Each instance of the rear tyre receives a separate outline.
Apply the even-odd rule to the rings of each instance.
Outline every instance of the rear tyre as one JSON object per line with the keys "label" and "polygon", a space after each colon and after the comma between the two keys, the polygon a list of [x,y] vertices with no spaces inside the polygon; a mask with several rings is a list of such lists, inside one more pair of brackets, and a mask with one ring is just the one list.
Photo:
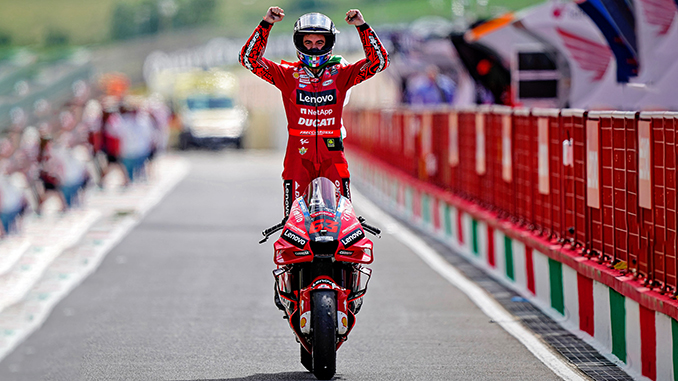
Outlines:
{"label": "rear tyre", "polygon": [[336,325],[337,321],[336,306],[336,293],[331,290],[317,290],[312,295],[312,313],[311,317],[313,330],[312,357],[313,372],[317,379],[322,380],[328,380],[332,378],[336,371]]}
{"label": "rear tyre", "polygon": [[311,354],[305,349],[303,345],[300,345],[300,354],[301,364],[310,372],[314,371],[313,370],[313,362],[312,364],[313,359]]}

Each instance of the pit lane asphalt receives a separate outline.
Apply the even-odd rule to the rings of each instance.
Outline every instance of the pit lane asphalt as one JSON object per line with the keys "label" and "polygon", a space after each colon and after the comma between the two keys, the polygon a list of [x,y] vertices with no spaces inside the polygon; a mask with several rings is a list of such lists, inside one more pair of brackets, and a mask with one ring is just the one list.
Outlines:
{"label": "pit lane asphalt", "polygon": [[[281,164],[283,152],[190,152],[185,155],[191,162],[191,172],[124,240],[107,255],[98,270],[56,306],[45,324],[0,363],[0,380],[315,380],[299,363],[299,349],[285,320],[272,303],[272,243],[257,245],[261,230],[280,221],[282,210]],[[387,233],[375,243],[374,274],[355,328],[338,353],[336,380],[548,380],[559,379],[515,339],[484,314],[467,298]]]}

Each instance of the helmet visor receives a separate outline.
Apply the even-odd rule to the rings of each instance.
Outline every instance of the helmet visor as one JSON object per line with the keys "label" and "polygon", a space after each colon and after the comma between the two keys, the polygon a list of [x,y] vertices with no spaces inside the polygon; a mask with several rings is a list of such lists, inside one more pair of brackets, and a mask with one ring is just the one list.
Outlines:
{"label": "helmet visor", "polygon": [[322,14],[318,13],[309,13],[303,15],[299,18],[295,27],[295,32],[308,33],[316,32],[325,33],[331,33],[333,34],[337,32],[335,28],[333,23],[330,18]]}

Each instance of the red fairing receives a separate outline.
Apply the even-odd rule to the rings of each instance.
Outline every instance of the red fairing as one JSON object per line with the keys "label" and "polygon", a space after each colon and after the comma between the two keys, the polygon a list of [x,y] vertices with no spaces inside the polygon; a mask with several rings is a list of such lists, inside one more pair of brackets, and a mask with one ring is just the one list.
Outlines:
{"label": "red fairing", "polygon": [[373,257],[372,253],[373,245],[372,241],[367,239],[350,201],[342,196],[337,211],[341,213],[341,226],[339,232],[339,248],[334,258],[339,261],[365,264],[369,264],[373,262]]}
{"label": "red fairing", "polygon": [[[310,238],[307,227],[307,211],[303,198],[299,198],[294,201],[287,221],[279,239],[274,244],[274,262],[278,265],[286,265],[313,261],[313,255],[310,245]],[[339,242],[334,256],[337,261],[366,264],[373,263],[373,242],[367,238],[356,216],[351,203],[347,198],[340,196],[337,212],[341,214],[339,227],[337,231]]]}
{"label": "red fairing", "polygon": [[302,209],[302,199],[298,198],[294,202],[290,211],[291,212],[279,239],[274,244],[274,262],[278,265],[282,265],[306,262],[312,262],[313,256],[310,247],[310,239],[305,224],[305,215]]}

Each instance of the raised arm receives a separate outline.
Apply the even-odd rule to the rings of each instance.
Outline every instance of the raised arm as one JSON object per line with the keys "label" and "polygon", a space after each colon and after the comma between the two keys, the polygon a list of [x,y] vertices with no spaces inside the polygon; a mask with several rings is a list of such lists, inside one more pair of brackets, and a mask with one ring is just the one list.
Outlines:
{"label": "raised arm", "polygon": [[270,83],[276,85],[275,76],[275,71],[278,65],[263,57],[266,47],[270,30],[273,24],[280,21],[284,18],[284,11],[278,7],[270,7],[262,20],[241,50],[239,57],[239,62],[245,67],[256,75]]}
{"label": "raised arm", "polygon": [[389,64],[389,59],[388,54],[375,32],[365,21],[360,11],[356,9],[351,9],[346,14],[346,20],[348,24],[356,26],[358,32],[362,43],[366,58],[354,64],[359,70],[352,75],[350,86],[356,85],[368,79],[387,68]]}

